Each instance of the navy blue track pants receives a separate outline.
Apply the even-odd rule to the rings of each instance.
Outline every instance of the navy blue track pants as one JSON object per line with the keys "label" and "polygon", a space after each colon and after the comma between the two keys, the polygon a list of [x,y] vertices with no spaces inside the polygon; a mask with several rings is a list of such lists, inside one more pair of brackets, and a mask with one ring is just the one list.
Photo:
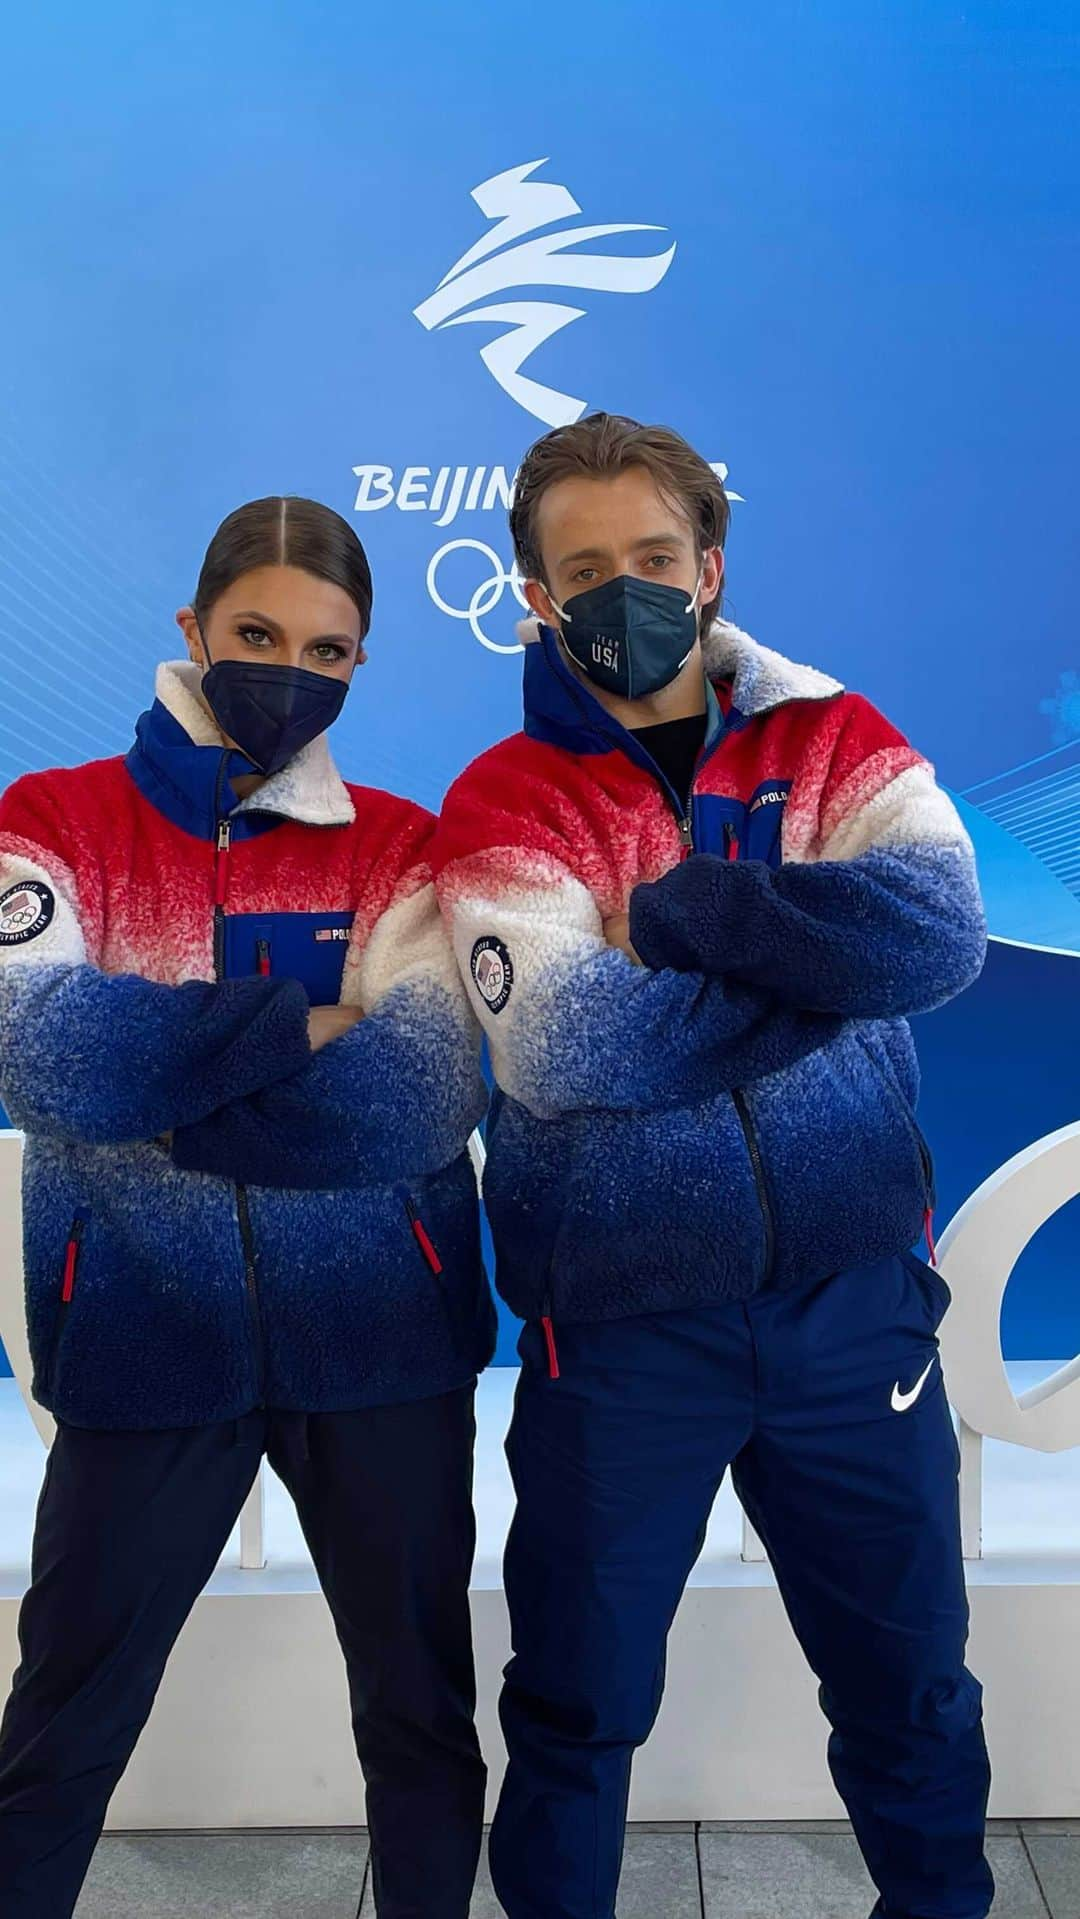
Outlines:
{"label": "navy blue track pants", "polygon": [[70,1919],[115,1787],[149,1713],[170,1649],[235,1524],[264,1453],[293,1496],[345,1656],[357,1749],[366,1782],[375,1904],[381,1919],[466,1919],[482,1839],[485,1774],[473,1725],[475,1694],[468,1597],[474,1538],[472,1507],[473,1397],[472,1388],[409,1404],[309,1416],[260,1412],[221,1426],[158,1432],[101,1432],[61,1426],[50,1455],[35,1531],[31,1584],[20,1615],[21,1661],[0,1730],[0,1919]]}
{"label": "navy blue track pants", "polygon": [[983,1845],[989,1778],[978,1685],[964,1667],[968,1619],[958,1520],[958,1452],[937,1358],[936,1329],[949,1298],[943,1280],[911,1255],[840,1274],[808,1289],[763,1294],[745,1303],[556,1329],[561,1376],[553,1379],[541,1329],[528,1325],[508,1453],[518,1498],[505,1569],[514,1650],[500,1707],[510,1763],[490,1845],[494,1882],[509,1919],[613,1919],[633,1752],[649,1735],[662,1697],[666,1637],[726,1469],[767,1549],[793,1628],[820,1683],[821,1703],[832,1727],[829,1762],[877,1888],[880,1919],[984,1919],[994,1891]]}

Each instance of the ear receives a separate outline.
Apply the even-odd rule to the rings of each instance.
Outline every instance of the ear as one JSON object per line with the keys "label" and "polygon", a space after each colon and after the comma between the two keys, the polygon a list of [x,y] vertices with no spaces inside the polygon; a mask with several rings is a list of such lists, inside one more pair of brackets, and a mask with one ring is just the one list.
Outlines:
{"label": "ear", "polygon": [[175,615],[176,623],[184,637],[189,657],[196,665],[205,670],[208,664],[198,621],[193,608],[185,605]]}
{"label": "ear", "polygon": [[708,605],[719,593],[724,578],[725,564],[723,549],[715,546],[706,555],[703,562],[700,604]]}
{"label": "ear", "polygon": [[523,591],[530,608],[542,623],[557,630],[561,623],[550,596],[544,586],[537,580],[529,580],[523,583]]}

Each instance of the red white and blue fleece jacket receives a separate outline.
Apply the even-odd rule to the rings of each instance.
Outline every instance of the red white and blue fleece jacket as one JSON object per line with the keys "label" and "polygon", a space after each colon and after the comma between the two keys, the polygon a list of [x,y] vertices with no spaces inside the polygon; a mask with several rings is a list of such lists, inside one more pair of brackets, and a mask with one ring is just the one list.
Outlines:
{"label": "red white and blue fleece jacket", "polygon": [[[20,778],[0,799],[0,1100],[26,1135],[24,1194],[25,1272],[36,1397],[65,1422],[115,1429],[185,1426],[233,1418],[260,1404],[303,1411],[341,1410],[438,1394],[470,1380],[492,1352],[494,1313],[480,1257],[478,1199],[466,1145],[486,1105],[479,1039],[439,915],[429,865],[433,819],[408,801],[343,783],[321,738],[239,804],[231,783],[251,766],[227,748],[200,695],[197,668],[167,664],[129,756]],[[309,1007],[341,1001],[363,1008],[361,1022],[313,1056],[307,1034]]]}
{"label": "red white and blue fleece jacket", "polygon": [[[915,1118],[918,1072],[906,1016],[941,1004],[977,977],[986,939],[970,842],[930,767],[867,701],[718,621],[706,639],[710,716],[689,816],[640,742],[616,723],[569,669],[547,629],[525,650],[525,730],[482,756],[450,790],[434,846],[435,879],[458,959],[489,1041],[498,1090],[491,1116],[485,1195],[496,1242],[498,1289],[524,1318],[594,1320],[749,1296],[764,1285],[791,1286],[913,1246],[933,1201],[931,1160]],[[604,941],[603,921],[627,911],[641,968]]]}

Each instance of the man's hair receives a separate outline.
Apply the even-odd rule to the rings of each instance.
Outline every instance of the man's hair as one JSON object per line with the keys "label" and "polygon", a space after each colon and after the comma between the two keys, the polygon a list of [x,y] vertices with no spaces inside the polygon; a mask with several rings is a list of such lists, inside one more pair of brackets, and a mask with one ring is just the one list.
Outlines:
{"label": "man's hair", "polygon": [[[538,507],[547,489],[569,477],[611,477],[636,466],[651,474],[661,494],[690,520],[702,558],[711,548],[724,546],[730,517],[729,504],[722,485],[712,468],[681,436],[668,427],[643,425],[628,417],[599,412],[542,436],[526,453],[516,478],[510,522],[516,561],[522,577],[543,579],[543,563],[537,536]],[[718,611],[719,594],[701,610],[701,629],[705,632]]]}

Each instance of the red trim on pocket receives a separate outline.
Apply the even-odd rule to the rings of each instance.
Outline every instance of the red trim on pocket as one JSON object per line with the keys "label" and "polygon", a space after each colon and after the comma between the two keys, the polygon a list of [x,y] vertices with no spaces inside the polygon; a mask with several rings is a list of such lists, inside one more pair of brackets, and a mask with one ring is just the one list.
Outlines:
{"label": "red trim on pocket", "polygon": [[73,1295],[77,1270],[80,1236],[73,1233],[68,1242],[66,1249],[61,1300],[63,1304],[69,1304]]}
{"label": "red trim on pocket", "polygon": [[441,1276],[444,1270],[442,1261],[434,1244],[425,1227],[411,1198],[406,1198],[405,1207],[413,1234],[432,1273],[437,1276]]}
{"label": "red trim on pocket", "polygon": [[929,1257],[929,1264],[936,1270],[938,1264],[937,1251],[934,1233],[934,1216],[932,1210],[928,1208],[924,1216],[924,1231]]}
{"label": "red trim on pocket", "polygon": [[544,1316],[541,1320],[547,1351],[549,1376],[553,1381],[560,1378],[560,1369],[553,1323],[550,1317]]}

